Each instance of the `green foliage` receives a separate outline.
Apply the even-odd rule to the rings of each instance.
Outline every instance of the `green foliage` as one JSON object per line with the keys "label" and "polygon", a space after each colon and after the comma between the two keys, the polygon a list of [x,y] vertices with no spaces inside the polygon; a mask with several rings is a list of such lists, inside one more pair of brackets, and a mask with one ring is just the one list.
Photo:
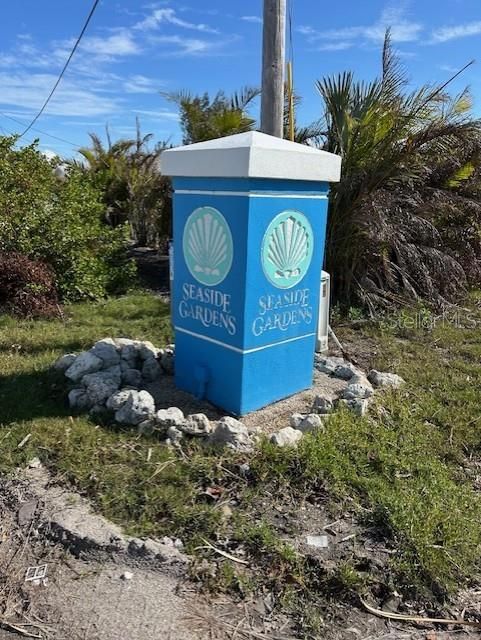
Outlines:
{"label": "green foliage", "polygon": [[[468,180],[473,170],[465,161],[445,178],[441,168],[449,157],[462,158],[474,139],[480,141],[480,123],[469,115],[471,103],[466,91],[453,99],[444,93],[445,86],[423,86],[414,91],[409,90],[407,79],[392,50],[389,30],[384,45],[381,76],[371,82],[358,81],[351,72],[325,78],[316,84],[325,104],[325,149],[342,156],[343,161],[341,182],[332,186],[326,250],[327,270],[333,274],[334,297],[345,306],[361,304],[373,312],[382,307],[398,305],[404,301],[423,298],[436,305],[458,298],[466,284],[466,275],[457,255],[453,255],[450,245],[465,246],[460,233],[452,243],[446,242],[440,225],[424,208],[433,198],[433,187],[439,190]],[[472,247],[481,256],[481,247],[473,242]]]}
{"label": "green foliage", "polygon": [[476,169],[475,165],[471,162],[468,162],[455,171],[453,175],[447,180],[446,185],[449,188],[455,188],[461,186],[462,182],[467,180],[472,177]]}
{"label": "green foliage", "polygon": [[15,138],[0,138],[0,251],[18,252],[47,263],[53,268],[61,297],[65,300],[73,300],[88,297],[96,297],[125,290],[131,283],[134,272],[133,266],[126,258],[127,231],[124,226],[112,231],[102,220],[103,210],[98,190],[88,176],[75,167],[70,170],[67,179],[61,182],[53,175],[54,164],[46,159],[38,150],[35,144],[19,149],[15,148]]}
{"label": "green foliage", "polygon": [[259,90],[251,87],[246,87],[241,92],[228,97],[222,92],[217,93],[212,99],[208,93],[198,96],[193,96],[185,92],[174,94],[165,94],[165,97],[178,105],[180,112],[180,122],[183,133],[183,144],[189,144],[227,136],[252,130],[256,121],[248,115],[247,109],[250,104],[259,94]]}
{"label": "green foliage", "polygon": [[161,175],[159,161],[162,151],[166,148],[166,144],[158,144],[152,149],[148,147],[153,134],[142,135],[137,120],[137,134],[135,139],[121,139],[113,143],[107,130],[108,144],[106,148],[96,134],[90,134],[92,145],[88,148],[80,149],[80,153],[86,161],[84,165],[76,162],[72,164],[90,177],[102,194],[102,200],[106,209],[106,218],[113,228],[129,223],[131,236],[137,244],[144,246],[157,246],[162,240],[171,235],[171,185],[169,179]]}

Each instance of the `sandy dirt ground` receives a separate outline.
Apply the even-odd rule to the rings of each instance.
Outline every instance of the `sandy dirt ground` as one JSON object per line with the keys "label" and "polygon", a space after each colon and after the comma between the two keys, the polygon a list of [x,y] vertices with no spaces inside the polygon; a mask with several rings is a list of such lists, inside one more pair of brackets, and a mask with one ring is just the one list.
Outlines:
{"label": "sandy dirt ground", "polygon": [[[249,428],[255,431],[270,433],[289,425],[290,416],[294,413],[309,413],[317,395],[321,394],[333,398],[346,386],[347,382],[316,372],[314,378],[314,383],[312,388],[270,405],[264,408],[241,417],[241,421]],[[217,420],[224,416],[224,412],[205,401],[197,399],[193,396],[176,388],[172,376],[163,376],[159,382],[149,385],[145,388],[154,396],[157,408],[179,407],[186,415],[196,413],[204,413],[212,420]]]}

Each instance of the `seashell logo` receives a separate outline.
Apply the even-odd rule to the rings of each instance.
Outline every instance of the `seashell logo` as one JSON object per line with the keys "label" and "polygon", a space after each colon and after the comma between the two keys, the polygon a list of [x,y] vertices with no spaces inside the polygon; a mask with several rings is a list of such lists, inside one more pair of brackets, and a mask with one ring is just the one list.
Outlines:
{"label": "seashell logo", "polygon": [[233,243],[230,229],[225,219],[220,212],[211,207],[203,207],[195,210],[189,217],[184,228],[183,241],[183,253],[188,268],[193,277],[199,282],[207,286],[215,286],[223,281],[231,269],[233,257]]}
{"label": "seashell logo", "polygon": [[302,280],[308,269],[312,258],[314,242],[312,227],[304,214],[292,210],[288,210],[278,215],[271,222],[264,236],[261,256],[264,272],[269,281],[278,288],[286,289],[295,286]]}

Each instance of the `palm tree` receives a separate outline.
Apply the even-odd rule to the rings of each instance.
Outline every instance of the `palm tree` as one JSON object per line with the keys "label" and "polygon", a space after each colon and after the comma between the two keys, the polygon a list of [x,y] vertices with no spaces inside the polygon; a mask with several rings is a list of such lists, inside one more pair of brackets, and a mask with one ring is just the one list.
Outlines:
{"label": "palm tree", "polygon": [[480,123],[469,116],[470,103],[466,91],[452,100],[444,91],[447,83],[436,87],[424,86],[413,92],[407,91],[407,79],[392,49],[389,29],[384,41],[381,76],[369,83],[357,81],[350,71],[318,81],[317,88],[325,104],[323,149],[343,156],[342,181],[332,187],[329,211],[326,257],[327,269],[333,276],[336,299],[345,305],[364,303],[373,311],[380,305],[391,304],[410,298],[427,297],[438,304],[444,300],[438,284],[441,272],[444,277],[450,274],[458,284],[462,284],[459,267],[440,245],[438,231],[433,223],[414,209],[392,208],[392,195],[400,190],[414,198],[426,180],[426,176],[442,154],[449,154],[480,135]]}
{"label": "palm tree", "polygon": [[107,143],[105,147],[97,134],[90,134],[91,146],[79,150],[85,161],[82,166],[93,178],[103,195],[107,220],[113,226],[129,223],[133,241],[140,245],[157,245],[162,238],[170,234],[171,218],[171,189],[169,179],[161,175],[159,159],[162,152],[169,144],[165,142],[157,144],[152,148],[148,147],[152,139],[152,134],[142,135],[138,118],[136,124],[136,137],[131,139],[120,139],[113,143],[107,127]]}
{"label": "palm tree", "polygon": [[180,122],[183,133],[183,144],[190,144],[253,130],[256,121],[247,112],[250,105],[259,94],[261,90],[251,87],[246,87],[228,98],[223,92],[219,92],[211,99],[208,93],[198,96],[194,96],[187,92],[171,93],[162,95],[177,105],[180,111]]}
{"label": "palm tree", "polygon": [[128,198],[128,191],[125,178],[127,156],[135,145],[134,140],[122,139],[112,143],[108,126],[106,130],[107,146],[103,144],[99,136],[93,133],[89,134],[91,141],[91,146],[82,148],[77,152],[84,158],[84,165],[93,178],[95,183],[100,189],[103,195],[103,200],[106,207],[106,216],[108,223],[115,227],[127,221],[127,213],[125,204]]}

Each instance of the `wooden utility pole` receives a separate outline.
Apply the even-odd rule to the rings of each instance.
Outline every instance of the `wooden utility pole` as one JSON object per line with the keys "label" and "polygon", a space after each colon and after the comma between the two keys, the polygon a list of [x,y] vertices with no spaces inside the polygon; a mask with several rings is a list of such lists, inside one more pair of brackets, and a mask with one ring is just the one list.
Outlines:
{"label": "wooden utility pole", "polygon": [[283,138],[284,87],[285,49],[286,15],[286,0],[264,0],[263,25],[263,57],[261,111],[261,129],[264,133]]}

